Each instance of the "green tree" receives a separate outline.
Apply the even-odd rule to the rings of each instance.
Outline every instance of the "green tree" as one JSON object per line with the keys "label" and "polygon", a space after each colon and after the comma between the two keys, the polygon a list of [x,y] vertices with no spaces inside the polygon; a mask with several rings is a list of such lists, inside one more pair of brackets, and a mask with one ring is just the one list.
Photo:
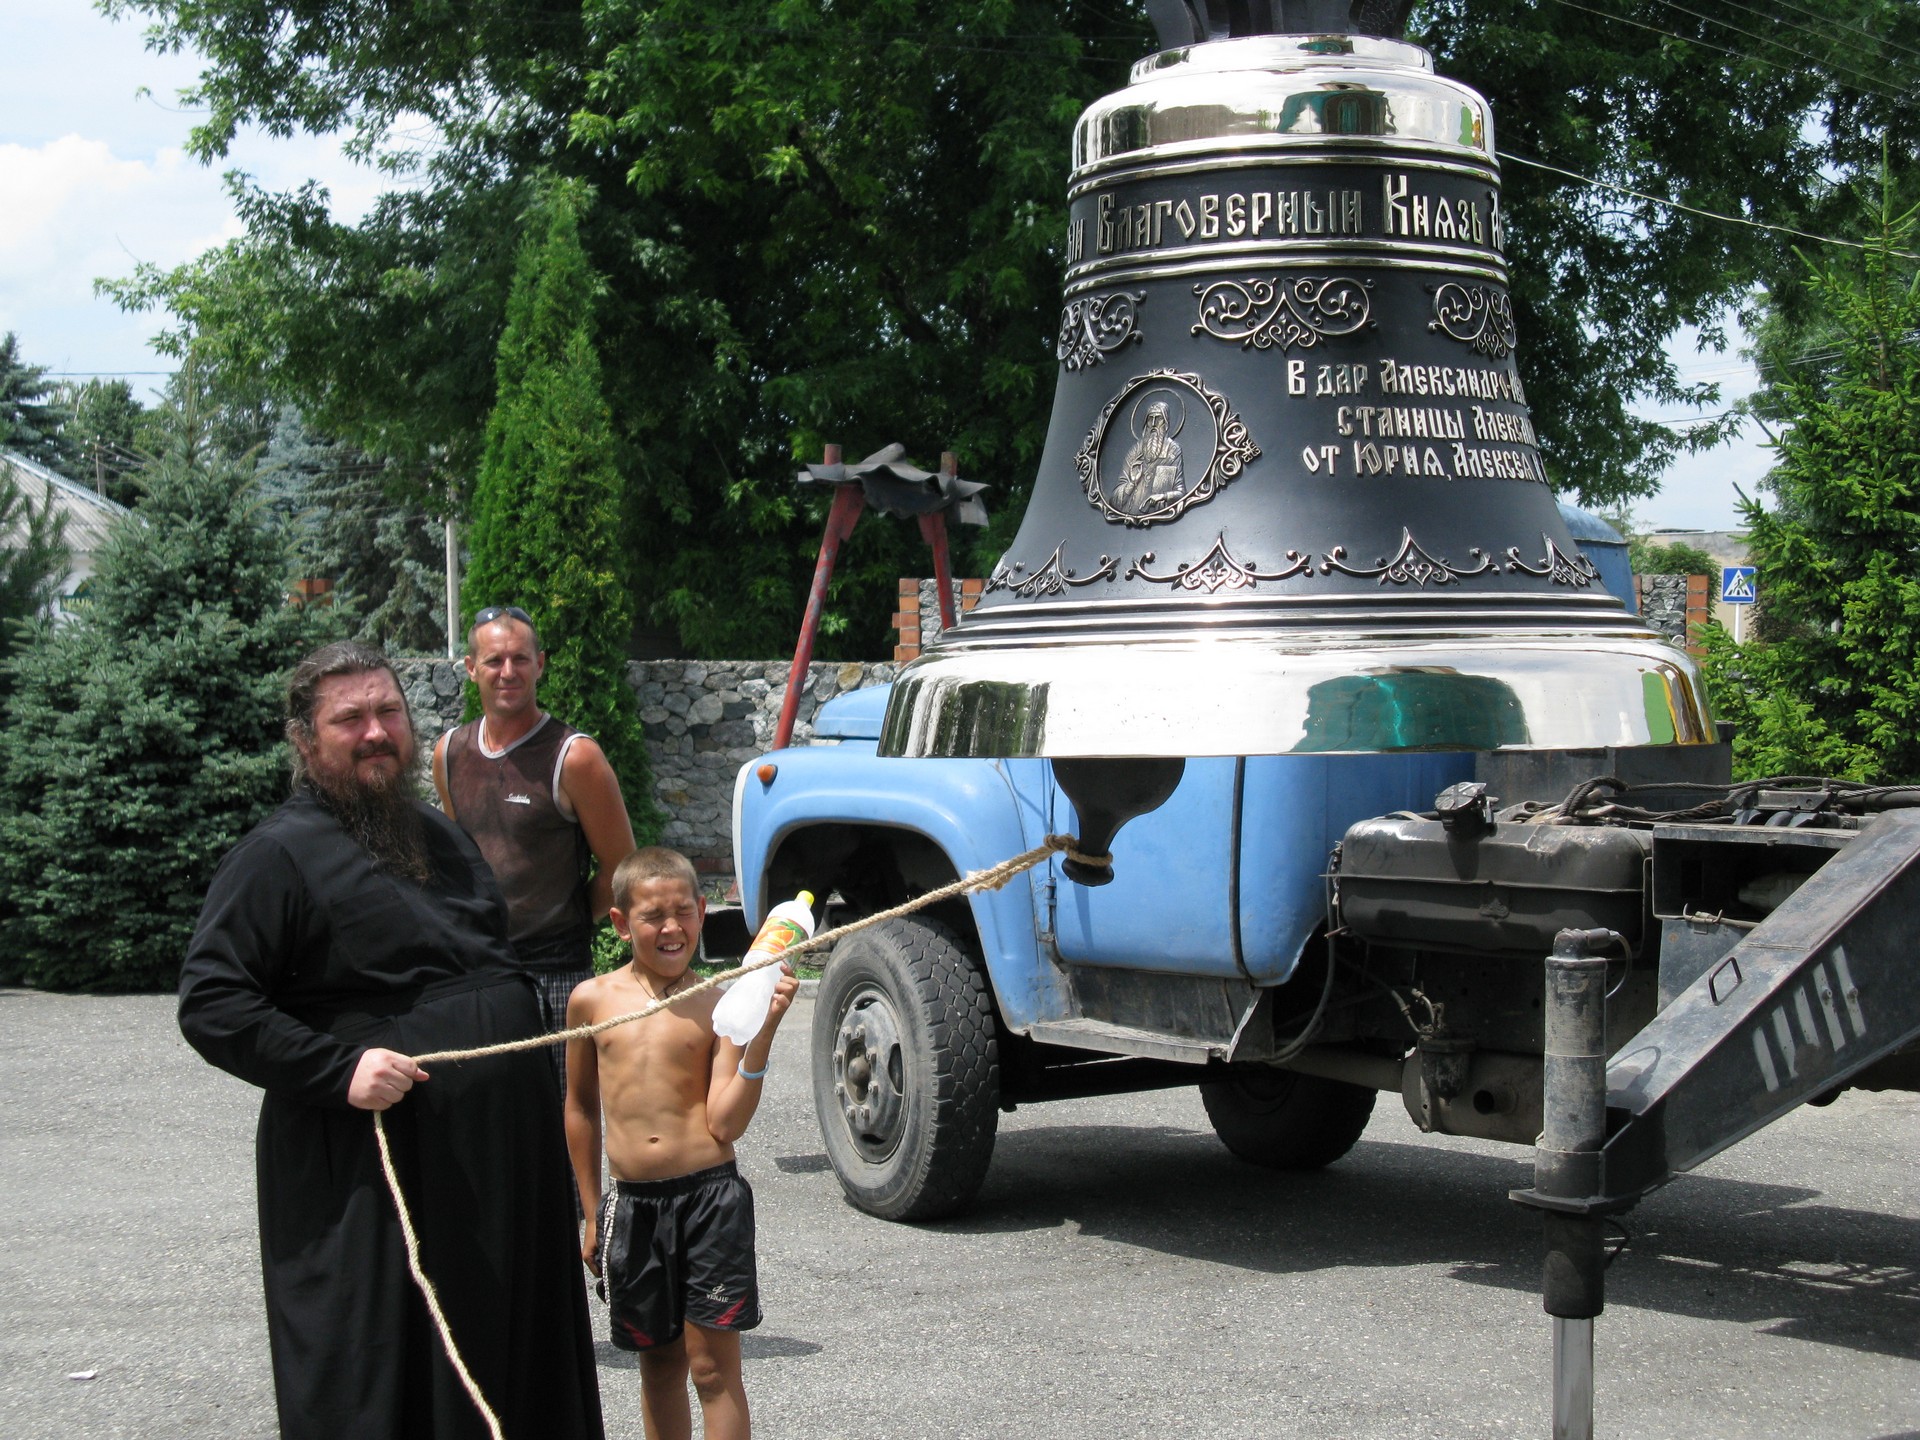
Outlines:
{"label": "green tree", "polygon": [[134,478],[145,456],[138,446],[146,409],[136,397],[127,380],[94,378],[78,385],[61,386],[58,399],[68,413],[59,433],[75,468],[73,477],[123,505],[132,506],[138,499]]}
{"label": "green tree", "polygon": [[444,528],[442,522],[425,513],[394,478],[403,469],[396,462],[376,460],[348,443],[323,437],[308,429],[297,412],[287,407],[276,416],[273,434],[259,461],[259,482],[264,501],[286,519],[301,574],[333,581],[333,604],[351,606],[355,636],[393,653],[444,653],[446,636]]}
{"label": "green tree", "polygon": [[1735,648],[1724,634],[1712,636],[1708,670],[1718,708],[1743,729],[1735,753],[1744,773],[1798,771],[1898,783],[1920,782],[1920,451],[1920,276],[1914,260],[1920,208],[1897,209],[1892,179],[1886,179],[1872,213],[1871,240],[1855,259],[1822,258],[1807,265],[1806,291],[1832,343],[1819,362],[1768,369],[1764,407],[1791,422],[1773,441],[1778,458],[1763,483],[1773,507],[1750,501],[1742,507],[1761,587],[1753,642]]}
{"label": "green tree", "polygon": [[[10,652],[24,623],[44,609],[53,599],[58,585],[68,572],[70,555],[64,539],[65,514],[56,509],[50,486],[36,503],[30,487],[11,467],[0,462],[0,659]],[[5,695],[6,675],[0,668],[0,697]]]}
{"label": "green tree", "polygon": [[[143,271],[115,291],[126,304],[167,305],[191,334],[372,453],[417,460],[436,450],[459,475],[479,449],[510,272],[512,223],[541,172],[587,181],[599,198],[581,233],[596,270],[619,278],[598,322],[643,614],[699,654],[775,655],[792,643],[825,502],[794,495],[790,467],[833,439],[858,454],[897,438],[924,460],[949,446],[972,476],[993,478],[996,527],[957,563],[978,571],[1019,514],[1050,411],[1064,228],[1059,224],[1072,118],[1153,47],[1140,5],[1113,0],[848,0],[831,7],[725,0],[588,0],[581,6],[353,7],[340,0],[274,0],[268,25],[254,0],[119,0],[156,21],[156,44],[191,44],[209,59],[195,99],[211,112],[193,141],[203,158],[221,156],[239,125],[348,132],[354,147],[411,175],[355,226],[333,221],[323,194],[239,192],[246,236],[176,272]],[[1848,0],[1757,33],[1750,7],[1731,0],[1538,5],[1529,0],[1432,0],[1416,8],[1412,33],[1493,101],[1503,152],[1520,361],[1554,483],[1592,506],[1649,494],[1679,439],[1631,414],[1635,402],[1710,399],[1711,388],[1682,386],[1664,348],[1679,325],[1716,326],[1787,258],[1777,235],[1634,198],[1633,190],[1710,210],[1819,230],[1833,216],[1829,175],[1858,173],[1887,137],[1901,154],[1920,143],[1920,6]],[[821,654],[881,653],[891,578],[926,566],[911,527],[867,523],[844,554],[836,596],[861,623],[824,641]],[[424,115],[436,144],[411,152],[398,126]],[[1622,186],[1598,190],[1537,163]]]}
{"label": "green tree", "polygon": [[1634,574],[1687,575],[1717,575],[1721,566],[1707,552],[1684,542],[1661,542],[1638,534],[1629,538],[1629,563]]}
{"label": "green tree", "polygon": [[487,606],[517,604],[535,616],[549,664],[541,685],[542,705],[598,740],[619,778],[637,837],[658,835],[650,767],[634,695],[626,680],[626,647],[633,625],[632,581],[620,542],[620,483],[591,324],[603,287],[580,246],[578,216],[592,198],[577,186],[556,186],[529,214],[498,355],[498,399],[487,426],[486,447],[475,491],[470,567],[463,583],[466,620]]}
{"label": "green tree", "polygon": [[329,613],[286,606],[287,558],[283,537],[262,515],[249,468],[207,450],[203,427],[189,408],[166,449],[145,475],[143,506],[119,522],[98,561],[90,605],[64,624],[39,624],[6,668],[14,683],[0,740],[0,966],[7,979],[46,987],[109,990],[161,988],[172,985],[207,882],[220,856],[286,793],[286,761],[280,733],[284,674],[295,659],[328,636]]}
{"label": "green tree", "polygon": [[0,341],[0,448],[11,450],[63,474],[69,474],[74,455],[61,434],[69,413],[60,398],[58,386],[47,378],[46,367],[28,363],[21,358],[16,334],[9,332]]}

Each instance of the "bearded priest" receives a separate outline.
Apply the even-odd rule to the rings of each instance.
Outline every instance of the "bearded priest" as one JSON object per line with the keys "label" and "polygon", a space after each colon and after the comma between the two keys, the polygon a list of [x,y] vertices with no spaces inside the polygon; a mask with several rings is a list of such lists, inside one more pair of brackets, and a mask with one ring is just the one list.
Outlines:
{"label": "bearded priest", "polygon": [[463,831],[416,798],[414,729],[397,673],[379,649],[348,641],[325,646],[296,666],[288,683],[286,732],[292,748],[293,796],[226,855],[209,888],[181,974],[179,1021],[185,1037],[206,1060],[264,1091],[256,1149],[261,1258],[281,1435],[299,1440],[466,1440],[488,1431],[448,1360],[409,1274],[401,1231],[381,1171],[370,1112],[384,1112],[399,1179],[419,1232],[422,1267],[437,1289],[457,1346],[508,1436],[601,1437],[602,1423],[553,1068],[537,1050],[423,1070],[409,1056],[533,1036],[542,1030],[534,985],[509,946],[505,903],[486,863]]}

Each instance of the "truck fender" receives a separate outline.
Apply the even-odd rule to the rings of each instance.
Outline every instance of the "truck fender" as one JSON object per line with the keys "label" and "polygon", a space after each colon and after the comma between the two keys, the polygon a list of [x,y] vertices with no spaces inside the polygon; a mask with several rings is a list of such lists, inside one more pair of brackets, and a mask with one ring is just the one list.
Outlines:
{"label": "truck fender", "polygon": [[[809,827],[830,824],[868,825],[917,833],[939,847],[959,875],[990,868],[1038,844],[1044,825],[1037,809],[1023,822],[1022,801],[1001,762],[971,759],[880,759],[871,742],[849,741],[838,745],[799,747],[771,753],[742,767],[734,789],[734,848],[742,907],[754,928],[777,898],[767,895],[770,862],[790,836]],[[1000,888],[967,897],[989,978],[1006,1024],[1020,1030],[1066,1003],[1064,988],[1052,966],[1042,964],[1035,922],[1032,877],[1050,874],[1044,865]],[[771,765],[772,780],[761,780],[760,771]]]}

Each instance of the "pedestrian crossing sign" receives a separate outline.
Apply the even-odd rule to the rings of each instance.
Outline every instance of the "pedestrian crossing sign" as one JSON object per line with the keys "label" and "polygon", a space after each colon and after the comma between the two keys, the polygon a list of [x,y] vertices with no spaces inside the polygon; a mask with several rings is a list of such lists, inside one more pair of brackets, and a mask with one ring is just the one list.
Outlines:
{"label": "pedestrian crossing sign", "polygon": [[1757,567],[1749,566],[1731,566],[1722,568],[1722,583],[1720,599],[1724,603],[1738,605],[1751,605],[1756,601],[1755,582]]}

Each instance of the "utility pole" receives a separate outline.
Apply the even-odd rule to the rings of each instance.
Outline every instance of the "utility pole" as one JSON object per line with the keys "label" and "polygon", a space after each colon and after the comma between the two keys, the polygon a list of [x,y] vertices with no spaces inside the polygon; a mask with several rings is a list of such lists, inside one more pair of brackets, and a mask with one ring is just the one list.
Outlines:
{"label": "utility pole", "polygon": [[459,595],[458,560],[455,521],[449,514],[444,523],[445,551],[446,655],[450,659],[458,656]]}

